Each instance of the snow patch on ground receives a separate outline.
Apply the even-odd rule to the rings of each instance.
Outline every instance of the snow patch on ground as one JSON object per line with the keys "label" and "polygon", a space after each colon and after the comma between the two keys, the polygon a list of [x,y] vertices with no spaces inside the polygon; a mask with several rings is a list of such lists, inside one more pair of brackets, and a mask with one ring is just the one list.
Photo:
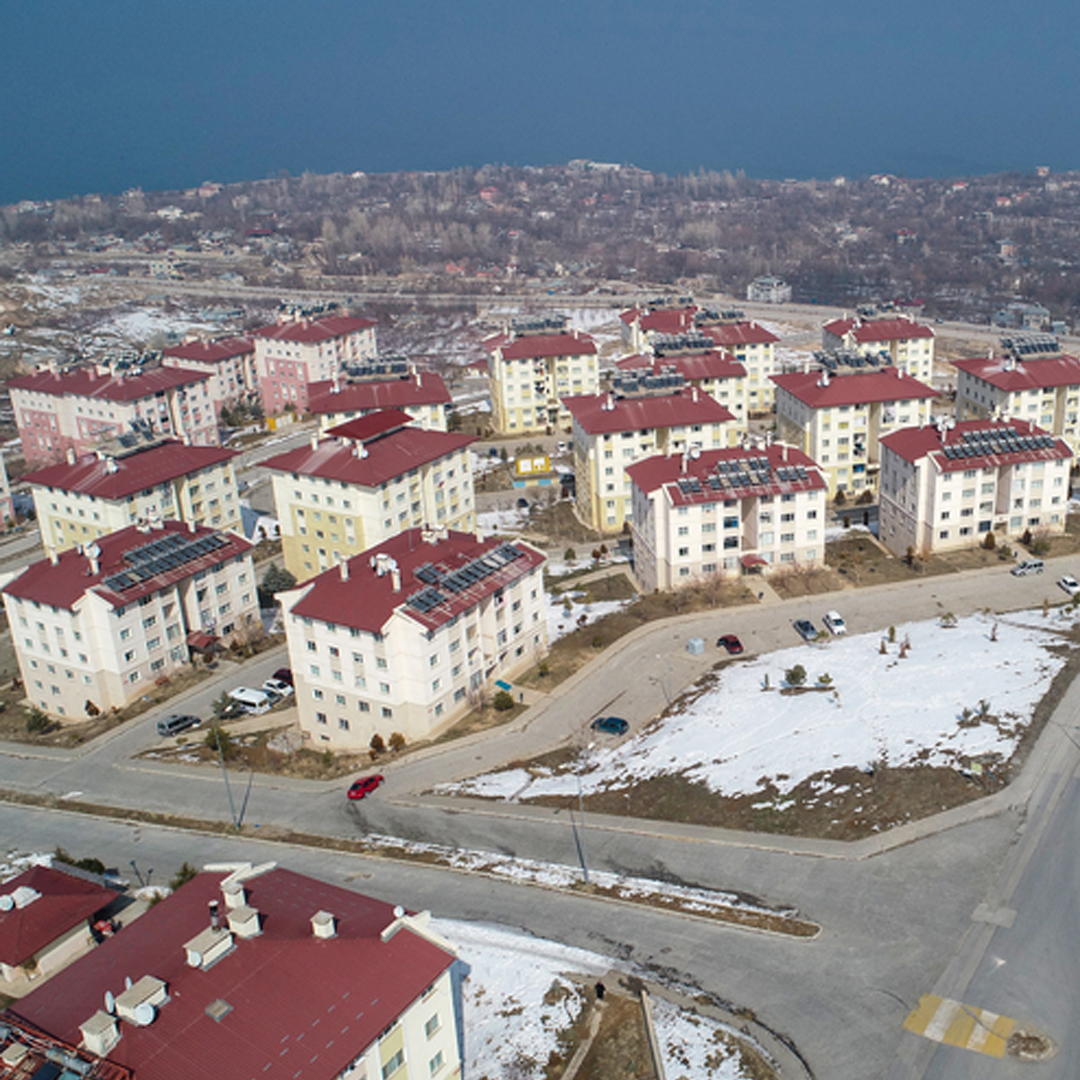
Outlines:
{"label": "snow patch on ground", "polygon": [[[634,601],[636,597],[623,600],[587,602],[582,602],[577,598],[585,594],[578,592],[565,592],[549,598],[548,615],[548,638],[550,643],[578,628],[579,625],[590,625],[606,615],[622,610]],[[584,617],[584,622],[579,622]]]}
{"label": "snow patch on ground", "polygon": [[[924,759],[930,765],[956,767],[983,754],[1011,758],[1035,706],[1066,659],[1047,650],[1062,640],[1054,634],[1055,622],[1035,611],[1002,618],[978,614],[948,629],[936,620],[897,626],[895,641],[881,654],[882,634],[849,635],[816,645],[803,645],[724,666],[715,685],[668,717],[614,747],[601,746],[571,770],[533,777],[515,798],[576,795],[579,780],[586,793],[627,789],[652,776],[679,775],[730,797],[757,792],[770,779],[783,794],[817,772],[884,761],[897,768]],[[465,781],[449,789],[464,794],[506,799],[507,777],[498,773]],[[786,671],[797,664],[807,669],[807,687],[813,688],[821,675],[830,676],[829,688],[788,695],[779,692]],[[982,700],[996,722],[960,723],[964,708],[978,712]],[[905,639],[911,643],[904,658],[898,654]]]}

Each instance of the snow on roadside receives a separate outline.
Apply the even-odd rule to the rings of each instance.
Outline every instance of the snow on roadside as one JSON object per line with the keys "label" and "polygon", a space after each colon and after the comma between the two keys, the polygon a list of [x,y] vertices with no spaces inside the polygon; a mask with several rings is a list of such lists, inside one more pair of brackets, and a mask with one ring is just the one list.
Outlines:
{"label": "snow on roadside", "polygon": [[[619,744],[594,749],[579,780],[586,792],[624,789],[652,776],[679,775],[730,797],[756,792],[770,779],[783,794],[816,773],[848,766],[865,767],[882,760],[897,768],[924,759],[930,765],[955,767],[980,755],[1011,757],[1036,705],[1066,660],[1046,647],[1061,643],[1053,622],[1033,611],[1002,618],[978,614],[946,629],[936,620],[897,626],[896,641],[881,654],[882,634],[849,635],[814,646],[803,645],[724,666],[715,683],[672,715]],[[518,786],[515,798],[577,794],[578,774],[571,770],[533,777],[527,787]],[[506,779],[498,773],[465,781],[449,789],[463,794],[505,798]],[[778,693],[786,671],[797,664],[806,667],[807,689],[795,695]],[[960,723],[963,709],[978,711],[981,701],[987,702],[988,721]],[[830,678],[828,688],[814,689],[822,674]],[[900,642],[911,641],[906,657],[899,657]]]}
{"label": "snow on roadside", "polygon": [[[548,636],[549,644],[579,628],[578,620],[584,616],[586,622],[580,625],[590,625],[606,615],[619,611],[635,601],[636,596],[624,600],[581,602],[576,598],[585,594],[577,592],[565,592],[549,597],[548,614]],[[569,611],[566,604],[569,600]]]}

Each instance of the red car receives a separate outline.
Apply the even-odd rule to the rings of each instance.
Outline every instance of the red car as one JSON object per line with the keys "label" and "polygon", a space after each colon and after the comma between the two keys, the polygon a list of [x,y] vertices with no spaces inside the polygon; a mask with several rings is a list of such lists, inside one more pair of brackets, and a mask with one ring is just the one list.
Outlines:
{"label": "red car", "polygon": [[741,654],[744,650],[742,643],[736,635],[728,634],[720,637],[717,641],[717,646],[725,648],[730,655],[734,655]]}
{"label": "red car", "polygon": [[383,774],[375,774],[357,780],[351,785],[347,792],[347,797],[351,800],[362,799],[368,794],[374,791],[385,782]]}

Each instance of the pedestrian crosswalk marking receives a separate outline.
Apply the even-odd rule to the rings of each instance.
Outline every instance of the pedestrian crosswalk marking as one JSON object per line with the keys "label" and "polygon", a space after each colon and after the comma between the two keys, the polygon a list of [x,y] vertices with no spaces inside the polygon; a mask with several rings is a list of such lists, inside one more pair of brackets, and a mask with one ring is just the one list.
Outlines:
{"label": "pedestrian crosswalk marking", "polygon": [[902,1023],[905,1029],[935,1041],[999,1058],[1004,1057],[1008,1038],[1016,1026],[1016,1021],[993,1012],[966,1005],[954,1000],[934,995],[922,995],[918,1005]]}

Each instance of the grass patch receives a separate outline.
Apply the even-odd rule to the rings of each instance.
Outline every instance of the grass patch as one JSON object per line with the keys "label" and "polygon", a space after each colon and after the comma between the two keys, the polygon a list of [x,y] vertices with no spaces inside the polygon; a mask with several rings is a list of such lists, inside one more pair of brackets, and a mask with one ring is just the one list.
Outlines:
{"label": "grass patch", "polygon": [[605,535],[581,523],[575,513],[572,501],[568,499],[561,499],[549,506],[534,509],[530,516],[529,531],[533,533],[544,533],[548,539],[548,543],[557,546],[586,543],[596,545],[606,542],[610,548],[617,539]]}
{"label": "grass patch", "polygon": [[516,702],[512,709],[501,711],[496,709],[490,703],[486,703],[479,708],[473,710],[450,726],[432,741],[437,745],[466,736],[504,726],[522,714],[528,706]]}
{"label": "grass patch", "polygon": [[768,585],[783,599],[789,599],[823,594],[844,588],[846,583],[845,578],[832,568],[823,566],[775,571],[768,576]]}
{"label": "grass patch", "polygon": [[618,568],[613,568],[608,575],[584,582],[576,583],[572,580],[565,584],[553,585],[549,590],[553,596],[557,597],[564,593],[575,593],[574,599],[581,603],[590,603],[633,599],[637,594],[637,590],[624,572]]}
{"label": "grass patch", "polygon": [[935,556],[924,561],[916,559],[910,567],[904,560],[892,555],[867,533],[857,533],[826,543],[826,563],[835,570],[846,584],[861,586],[918,579],[955,571],[941,557]]}
{"label": "grass patch", "polygon": [[[610,1080],[613,1076],[624,1080],[654,1080],[654,1073],[645,1030],[643,1011],[640,1002],[609,990],[601,1007],[593,1003],[587,1013],[598,1008],[602,1009],[599,1027],[592,1043],[585,1055],[576,1074],[579,1080]],[[569,1049],[569,1057],[573,1054],[574,1047]]]}

